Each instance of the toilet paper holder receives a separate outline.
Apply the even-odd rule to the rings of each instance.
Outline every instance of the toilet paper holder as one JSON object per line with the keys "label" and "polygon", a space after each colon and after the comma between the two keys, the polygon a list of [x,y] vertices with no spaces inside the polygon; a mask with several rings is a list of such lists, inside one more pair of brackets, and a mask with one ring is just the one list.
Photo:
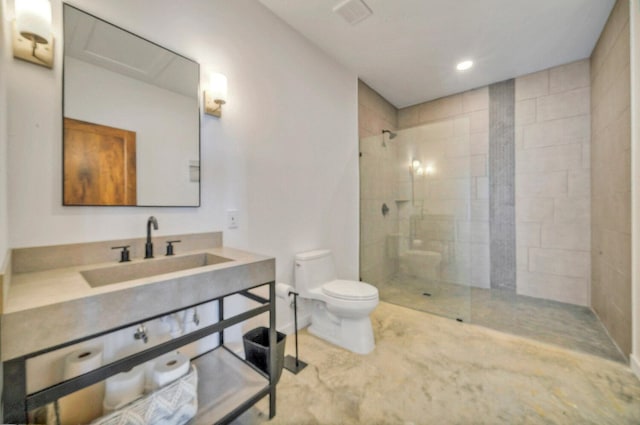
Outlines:
{"label": "toilet paper holder", "polygon": [[290,355],[286,356],[284,360],[284,368],[288,370],[294,374],[298,374],[302,370],[309,364],[299,359],[298,346],[298,331],[297,308],[297,298],[300,294],[292,290],[288,290],[288,296],[293,295],[294,321],[295,343],[295,358]]}

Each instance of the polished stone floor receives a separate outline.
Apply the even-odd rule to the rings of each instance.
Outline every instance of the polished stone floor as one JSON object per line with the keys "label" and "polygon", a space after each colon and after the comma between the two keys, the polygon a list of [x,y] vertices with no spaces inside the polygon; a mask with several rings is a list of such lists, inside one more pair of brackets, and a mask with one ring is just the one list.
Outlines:
{"label": "polished stone floor", "polygon": [[486,289],[426,280],[408,276],[398,275],[388,281],[376,284],[380,293],[380,299],[395,304],[480,325],[511,334],[525,337],[617,361],[626,362],[625,358],[611,340],[601,322],[590,308],[586,307],[519,295],[512,292],[493,289]]}
{"label": "polished stone floor", "polygon": [[[269,424],[584,424],[611,425],[640,424],[640,382],[624,364],[477,326],[381,302],[372,315],[377,348],[367,356],[357,355],[332,345],[304,331],[300,335],[300,357],[310,365],[297,375],[284,371],[277,389],[277,415]],[[237,420],[238,425],[266,422],[267,400],[263,399],[256,407]],[[293,337],[287,337],[287,352],[293,353]]]}

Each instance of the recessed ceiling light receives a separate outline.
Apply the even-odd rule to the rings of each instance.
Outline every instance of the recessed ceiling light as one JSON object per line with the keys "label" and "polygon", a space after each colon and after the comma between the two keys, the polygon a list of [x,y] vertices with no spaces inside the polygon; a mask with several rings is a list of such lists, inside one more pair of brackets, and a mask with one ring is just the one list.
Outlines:
{"label": "recessed ceiling light", "polygon": [[460,62],[456,65],[456,69],[459,71],[464,71],[470,69],[473,65],[473,61],[471,60],[467,60]]}

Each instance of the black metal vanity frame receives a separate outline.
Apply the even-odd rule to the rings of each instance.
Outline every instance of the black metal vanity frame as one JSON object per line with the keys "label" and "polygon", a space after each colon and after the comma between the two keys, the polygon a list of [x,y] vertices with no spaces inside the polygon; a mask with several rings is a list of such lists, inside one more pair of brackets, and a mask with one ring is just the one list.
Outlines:
{"label": "black metal vanity frame", "polygon": [[[109,377],[125,371],[185,345],[215,333],[219,333],[219,345],[208,353],[220,349],[227,350],[240,360],[246,363],[268,380],[268,384],[261,390],[238,406],[216,423],[223,424],[229,423],[265,396],[269,395],[269,419],[276,415],[276,388],[275,373],[265,374],[224,346],[224,329],[266,312],[269,312],[269,347],[275,347],[277,339],[276,325],[275,280],[201,302],[123,325],[109,330],[71,341],[4,362],[3,367],[4,390],[3,395],[4,412],[3,423],[28,423],[27,413],[81,389],[104,380]],[[31,394],[27,394],[26,364],[28,359],[101,336],[173,313],[205,304],[214,301],[218,301],[218,322],[160,344],[124,358],[117,360],[85,374],[72,378]],[[238,293],[262,305],[248,310],[224,320],[224,299]],[[269,300],[248,291],[265,285],[269,285]],[[269,371],[273,371],[276,364],[276,349],[269,349]],[[198,379],[207,379],[205,375]]]}

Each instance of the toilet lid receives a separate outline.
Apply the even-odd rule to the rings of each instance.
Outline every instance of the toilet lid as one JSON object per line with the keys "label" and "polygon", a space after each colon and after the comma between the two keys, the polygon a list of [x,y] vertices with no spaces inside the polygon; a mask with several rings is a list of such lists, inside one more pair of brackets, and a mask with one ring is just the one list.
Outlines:
{"label": "toilet lid", "polygon": [[369,300],[378,298],[378,290],[373,285],[355,281],[339,280],[336,280],[325,283],[322,287],[323,292],[327,295],[333,297],[346,300]]}

